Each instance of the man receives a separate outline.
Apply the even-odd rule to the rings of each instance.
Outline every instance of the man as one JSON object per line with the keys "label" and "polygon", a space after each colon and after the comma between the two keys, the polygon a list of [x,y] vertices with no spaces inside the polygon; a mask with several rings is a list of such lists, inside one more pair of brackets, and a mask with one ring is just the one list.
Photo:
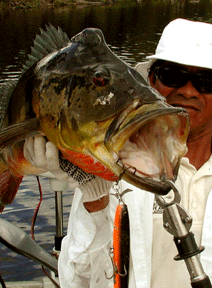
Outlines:
{"label": "man", "polygon": [[[168,103],[174,106],[181,106],[188,111],[190,118],[190,132],[187,143],[188,152],[182,160],[176,184],[182,196],[181,204],[190,213],[193,218],[192,230],[196,237],[197,245],[206,245],[206,250],[202,254],[202,260],[207,274],[212,278],[212,212],[212,192],[212,160],[211,153],[212,121],[212,25],[204,23],[178,19],[171,22],[164,30],[157,48],[155,55],[149,57],[150,61],[138,64],[136,68],[140,73],[147,77],[152,87],[156,89],[166,98]],[[76,190],[69,221],[67,235],[63,240],[61,253],[59,259],[59,277],[62,288],[76,287],[105,288],[113,287],[113,280],[106,279],[114,274],[109,253],[112,244],[111,240],[114,212],[118,201],[112,196],[104,196],[109,190],[111,183],[97,177]],[[184,261],[174,261],[173,258],[177,253],[172,236],[163,229],[162,211],[154,205],[154,210],[152,215],[153,200],[153,194],[141,190],[121,180],[120,190],[131,188],[134,192],[127,193],[124,198],[129,210],[131,243],[130,248],[129,288],[170,288],[186,288],[190,286],[189,274],[185,265]],[[40,151],[45,148],[42,138],[26,140],[25,158],[32,154],[36,165],[36,154],[34,150]],[[48,161],[52,162],[53,157],[56,163],[58,158],[57,149],[52,145],[53,156],[45,158],[47,170],[56,170],[49,166]],[[53,144],[47,142],[47,148]],[[69,181],[74,182],[68,177]]]}

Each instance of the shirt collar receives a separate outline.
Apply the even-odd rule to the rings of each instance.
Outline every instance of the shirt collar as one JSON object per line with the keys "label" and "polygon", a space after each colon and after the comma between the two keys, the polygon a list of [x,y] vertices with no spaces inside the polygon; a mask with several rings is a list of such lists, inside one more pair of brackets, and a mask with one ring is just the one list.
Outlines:
{"label": "shirt collar", "polygon": [[187,168],[194,169],[196,170],[198,174],[200,173],[206,175],[212,175],[212,154],[210,157],[198,171],[196,169],[191,163],[190,165],[189,159],[187,157],[183,157],[181,160],[181,165]]}

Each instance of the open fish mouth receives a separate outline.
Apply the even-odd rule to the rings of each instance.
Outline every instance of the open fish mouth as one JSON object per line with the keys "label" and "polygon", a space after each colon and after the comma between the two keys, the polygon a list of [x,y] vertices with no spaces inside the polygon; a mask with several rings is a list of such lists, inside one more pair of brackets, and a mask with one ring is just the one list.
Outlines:
{"label": "open fish mouth", "polygon": [[122,178],[135,185],[141,188],[157,194],[165,194],[171,189],[166,180],[176,181],[180,160],[187,153],[186,141],[189,130],[188,113],[183,109],[170,107],[167,103],[155,102],[157,103],[142,106],[128,115],[124,121],[122,121],[122,114],[112,122],[105,138],[105,144],[107,148],[116,160],[115,169],[119,170]]}

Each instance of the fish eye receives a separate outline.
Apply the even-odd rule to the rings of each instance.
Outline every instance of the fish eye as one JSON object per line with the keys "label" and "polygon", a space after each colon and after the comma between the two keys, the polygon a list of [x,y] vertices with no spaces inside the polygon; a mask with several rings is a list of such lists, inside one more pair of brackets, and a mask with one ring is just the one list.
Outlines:
{"label": "fish eye", "polygon": [[94,75],[93,79],[93,83],[97,86],[99,87],[103,87],[109,83],[109,78],[107,76],[103,75],[104,74],[100,72],[96,72]]}

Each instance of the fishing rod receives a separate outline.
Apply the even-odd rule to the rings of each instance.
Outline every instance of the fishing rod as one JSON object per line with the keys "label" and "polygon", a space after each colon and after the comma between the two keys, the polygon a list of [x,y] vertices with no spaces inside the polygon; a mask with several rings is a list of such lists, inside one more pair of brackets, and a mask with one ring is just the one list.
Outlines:
{"label": "fishing rod", "polygon": [[0,219],[0,228],[1,226],[0,235],[0,242],[4,244],[6,246],[13,251],[22,255],[44,266],[54,272],[57,273],[58,270],[57,265],[57,260],[42,248],[25,232],[21,229],[15,225],[1,218]]}
{"label": "fishing rod", "polygon": [[51,189],[55,192],[55,211],[56,225],[55,244],[53,251],[54,254],[59,256],[59,255],[61,248],[61,243],[64,236],[63,227],[63,191],[65,191],[66,190],[68,185],[67,182],[67,181],[60,180],[53,178],[49,178],[50,184]]}
{"label": "fishing rod", "polygon": [[167,181],[172,189],[174,194],[174,198],[171,202],[167,203],[162,196],[156,195],[156,200],[158,204],[163,210],[163,225],[167,232],[173,235],[175,244],[179,253],[174,259],[177,261],[180,260],[184,260],[190,275],[191,285],[194,288],[212,288],[210,280],[208,276],[205,272],[200,261],[199,254],[204,250],[204,246],[198,247],[197,245],[193,233],[189,231],[191,227],[192,223],[192,218],[183,207],[179,205],[181,198],[180,194],[176,187],[172,181]]}

